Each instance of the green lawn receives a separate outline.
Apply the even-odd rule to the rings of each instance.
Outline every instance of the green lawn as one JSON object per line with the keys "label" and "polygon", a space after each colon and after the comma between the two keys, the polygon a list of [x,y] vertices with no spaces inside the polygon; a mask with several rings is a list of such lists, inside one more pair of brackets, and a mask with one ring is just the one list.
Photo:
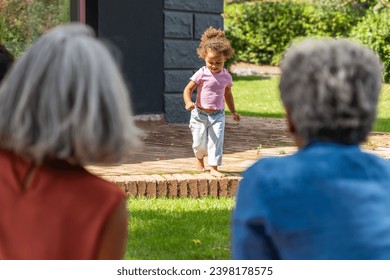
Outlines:
{"label": "green lawn", "polygon": [[234,202],[234,198],[203,198],[199,199],[183,198],[174,199],[162,198],[131,198],[129,202],[130,219],[129,226],[129,235],[126,255],[124,259],[151,260],[219,260],[230,259],[230,226],[231,212]]}
{"label": "green lawn", "polygon": [[232,90],[234,97],[236,110],[243,116],[249,116],[272,117],[280,118],[284,117],[284,112],[283,107],[279,99],[278,88],[278,78],[271,78],[259,76],[243,76],[241,77],[234,77]]}
{"label": "green lawn", "polygon": [[375,126],[375,130],[378,131],[386,132],[390,132],[390,84],[384,84],[380,98],[379,106],[378,111],[378,118]]}
{"label": "green lawn", "polygon": [[[236,109],[241,115],[246,116],[273,117],[280,118],[284,117],[284,111],[281,103],[279,99],[278,85],[279,77],[250,76],[244,77],[234,77],[234,85],[232,89],[235,100]],[[378,110],[378,119],[375,125],[374,131],[390,132],[390,84],[384,84],[380,98]]]}
{"label": "green lawn", "polygon": [[[129,236],[125,259],[148,260],[227,260],[231,258],[230,247],[230,226],[231,214],[234,203],[234,198],[203,198],[199,199],[183,198],[174,199],[162,198],[130,198],[129,203],[130,218],[129,223]],[[277,86],[278,78],[251,77],[235,77],[233,91],[237,110],[244,116],[284,117],[283,109],[279,99]],[[390,84],[385,84],[380,99],[378,119],[375,129],[379,131],[390,131],[390,107]]]}

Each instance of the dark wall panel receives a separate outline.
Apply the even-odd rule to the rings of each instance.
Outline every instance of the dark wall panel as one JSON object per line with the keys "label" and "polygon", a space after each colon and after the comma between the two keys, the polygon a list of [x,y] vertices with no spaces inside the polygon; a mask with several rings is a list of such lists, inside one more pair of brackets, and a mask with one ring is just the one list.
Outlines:
{"label": "dark wall panel", "polygon": [[99,17],[98,2],[95,0],[86,0],[85,3],[86,7],[85,18],[86,16],[86,21],[88,25],[92,26],[97,34],[98,36],[99,28]]}
{"label": "dark wall panel", "polygon": [[106,39],[118,47],[122,54],[122,66],[126,77],[131,86],[134,114],[163,114],[164,107],[163,100],[164,81],[163,66],[163,37],[164,33],[163,24],[163,0],[98,0],[98,24],[98,34],[100,38]]}

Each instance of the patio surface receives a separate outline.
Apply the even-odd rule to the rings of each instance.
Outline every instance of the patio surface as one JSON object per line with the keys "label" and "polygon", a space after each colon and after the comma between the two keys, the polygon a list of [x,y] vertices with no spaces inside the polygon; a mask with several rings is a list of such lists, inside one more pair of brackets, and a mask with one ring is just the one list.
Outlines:
{"label": "patio surface", "polygon": [[[115,166],[88,166],[87,169],[92,173],[118,184],[128,196],[167,197],[195,197],[211,196],[215,197],[226,196],[234,196],[243,171],[260,158],[269,157],[278,157],[291,154],[297,150],[287,130],[286,119],[247,117],[242,117],[239,123],[234,122],[230,116],[226,116],[225,138],[223,163],[219,170],[226,175],[222,179],[211,176],[208,172],[198,172],[195,167],[195,160],[192,150],[192,137],[187,124],[167,124],[160,121],[141,121],[136,124],[146,132],[142,146],[134,152],[131,161]],[[383,158],[390,159],[390,133],[372,133],[367,142],[363,144],[362,148]],[[257,75],[272,76],[280,74],[280,68],[271,66],[261,66],[244,63],[239,63],[232,66],[230,70],[237,75],[243,76],[248,75]]]}
{"label": "patio surface", "polygon": [[[144,130],[143,145],[133,152],[132,159],[125,163],[113,166],[87,166],[88,171],[117,184],[130,196],[167,197],[175,197],[234,196],[238,184],[241,178],[241,173],[258,159],[266,157],[278,157],[287,155],[297,151],[287,130],[286,119],[243,117],[239,123],[234,122],[230,116],[226,116],[225,138],[223,163],[219,170],[226,175],[222,179],[211,176],[208,172],[198,172],[195,167],[195,159],[191,148],[192,142],[191,134],[187,124],[168,124],[156,121],[138,122],[137,125]],[[390,159],[390,133],[372,133],[367,142],[361,147],[386,159]]]}

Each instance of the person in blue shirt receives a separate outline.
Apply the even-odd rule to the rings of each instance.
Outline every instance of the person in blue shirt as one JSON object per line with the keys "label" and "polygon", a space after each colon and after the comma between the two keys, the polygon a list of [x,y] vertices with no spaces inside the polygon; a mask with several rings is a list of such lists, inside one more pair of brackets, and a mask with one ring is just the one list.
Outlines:
{"label": "person in blue shirt", "polygon": [[261,159],[245,171],[237,192],[236,203],[232,219],[232,259],[299,259],[304,260],[319,259],[323,260],[334,259],[338,260],[347,259],[390,259],[390,163],[374,155],[362,151],[358,145],[366,140],[376,117],[378,98],[381,88],[381,63],[373,51],[357,43],[344,39],[307,39],[302,42],[295,44],[287,50],[281,65],[282,73],[279,86],[282,101],[286,111],[289,129],[299,149],[294,155],[284,157]]}

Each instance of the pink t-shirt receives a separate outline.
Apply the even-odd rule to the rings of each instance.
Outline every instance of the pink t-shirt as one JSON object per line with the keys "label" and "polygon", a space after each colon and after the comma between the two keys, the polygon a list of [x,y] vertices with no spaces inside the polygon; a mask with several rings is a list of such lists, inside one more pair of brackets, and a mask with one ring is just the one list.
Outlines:
{"label": "pink t-shirt", "polygon": [[190,79],[198,85],[197,92],[196,105],[201,108],[215,110],[224,110],[224,98],[225,88],[233,86],[232,82],[232,78],[229,72],[225,69],[215,74],[211,73],[209,69],[205,66],[197,71]]}

